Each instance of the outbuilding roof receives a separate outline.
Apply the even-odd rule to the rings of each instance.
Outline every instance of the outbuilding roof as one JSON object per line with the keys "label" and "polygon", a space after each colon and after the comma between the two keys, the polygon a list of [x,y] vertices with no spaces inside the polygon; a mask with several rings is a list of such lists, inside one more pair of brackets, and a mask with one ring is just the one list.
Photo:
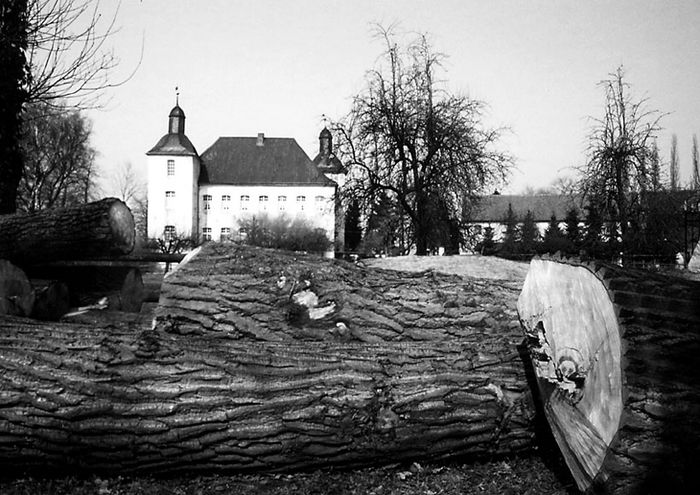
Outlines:
{"label": "outbuilding roof", "polygon": [[287,185],[308,185],[331,186],[335,184],[323,175],[315,166],[303,150],[293,138],[270,138],[260,135],[256,137],[221,137],[201,155],[200,184],[234,184],[259,185],[264,184]]}
{"label": "outbuilding roof", "polygon": [[553,213],[558,220],[564,220],[568,211],[574,206],[581,210],[580,197],[568,195],[504,195],[496,194],[481,198],[472,215],[472,222],[502,222],[505,218],[510,204],[516,216],[521,219],[526,214],[528,210],[532,212],[536,222],[548,222]]}

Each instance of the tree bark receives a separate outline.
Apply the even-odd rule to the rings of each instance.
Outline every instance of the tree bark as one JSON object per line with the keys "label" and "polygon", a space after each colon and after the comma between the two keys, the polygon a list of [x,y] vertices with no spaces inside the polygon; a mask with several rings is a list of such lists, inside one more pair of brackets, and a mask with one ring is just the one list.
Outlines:
{"label": "tree bark", "polygon": [[29,316],[34,305],[35,297],[34,291],[31,284],[24,271],[19,268],[8,261],[0,259],[0,315]]}
{"label": "tree bark", "polygon": [[33,214],[20,214],[0,216],[0,258],[7,259],[21,266],[32,264],[43,264],[54,260],[79,259],[127,254],[133,249],[135,234],[133,217],[128,207],[120,199],[108,198],[99,201],[74,207],[47,210]]}
{"label": "tree bark", "polygon": [[[0,320],[0,463],[12,467],[70,471],[163,473],[222,470],[285,470],[333,465],[357,466],[389,461],[463,456],[481,457],[532,449],[534,413],[517,344],[523,339],[512,306],[517,291],[505,285],[482,294],[488,283],[432,273],[414,275],[364,269],[316,257],[210,244],[165,279],[156,328],[137,324],[84,325],[44,324],[23,320]],[[326,313],[332,295],[336,308]]]}
{"label": "tree bark", "polygon": [[559,446],[580,490],[605,493],[690,493],[696,491],[700,480],[697,469],[700,464],[700,373],[697,362],[700,351],[700,284],[679,278],[622,268],[607,264],[587,264],[572,260],[551,258],[533,260],[518,302],[518,309],[525,328],[546,416]]}
{"label": "tree bark", "polygon": [[326,260],[318,256],[228,244],[208,243],[198,254],[191,256],[163,278],[156,322],[169,332],[186,334],[221,333],[229,338],[253,341],[358,341],[370,343],[408,341],[446,341],[472,343],[477,350],[484,333],[499,336],[504,347],[514,349],[522,340],[516,305],[520,286],[516,282],[475,279],[437,273],[432,271],[411,273],[360,267],[342,260]]}

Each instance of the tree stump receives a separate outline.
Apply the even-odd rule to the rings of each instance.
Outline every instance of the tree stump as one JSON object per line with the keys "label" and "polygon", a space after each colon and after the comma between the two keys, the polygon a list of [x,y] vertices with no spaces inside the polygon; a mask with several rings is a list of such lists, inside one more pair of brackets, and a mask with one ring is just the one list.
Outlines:
{"label": "tree stump", "polygon": [[518,309],[525,329],[547,419],[559,446],[580,490],[605,493],[688,493],[697,491],[700,460],[700,369],[696,364],[700,349],[700,283],[623,268],[608,264],[589,264],[557,258],[533,259],[518,302]]}
{"label": "tree stump", "polygon": [[356,466],[401,460],[422,460],[460,456],[483,457],[531,450],[534,438],[534,412],[517,344],[523,340],[514,307],[517,289],[433,273],[409,274],[362,269],[347,263],[268,250],[210,244],[165,279],[156,327],[114,323],[107,326],[0,320],[0,463],[11,468],[120,473],[177,473],[188,471],[292,470],[332,465]]}
{"label": "tree stump", "polygon": [[73,207],[47,210],[32,214],[19,214],[0,216],[0,258],[7,259],[23,267],[28,264],[46,263],[55,260],[83,259],[93,257],[102,257],[126,254],[133,250],[135,237],[134,220],[128,207],[120,199],[108,198],[99,201]]}
{"label": "tree stump", "polygon": [[35,292],[35,302],[30,315],[33,318],[41,320],[56,321],[69,311],[70,307],[70,296],[68,287],[65,283],[54,280],[40,280],[34,279],[31,282]]}
{"label": "tree stump", "polygon": [[31,284],[24,271],[6,260],[0,259],[0,315],[9,315],[28,316],[31,314],[35,299],[35,294]]}

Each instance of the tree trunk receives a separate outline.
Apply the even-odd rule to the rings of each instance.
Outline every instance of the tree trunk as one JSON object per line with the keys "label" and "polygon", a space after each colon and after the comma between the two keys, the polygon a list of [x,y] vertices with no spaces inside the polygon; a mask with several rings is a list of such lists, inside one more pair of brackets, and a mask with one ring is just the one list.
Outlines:
{"label": "tree trunk", "polygon": [[21,266],[29,264],[47,263],[54,260],[75,259],[121,255],[132,251],[134,244],[134,219],[129,209],[120,199],[108,198],[100,201],[74,207],[54,209],[26,215],[21,214],[0,216],[0,258],[8,259]]}
{"label": "tree trunk", "polygon": [[692,493],[699,486],[700,446],[700,373],[697,361],[700,351],[700,283],[607,265],[593,265],[553,258],[533,260],[518,302],[518,309],[527,334],[546,416],[559,446],[580,490],[607,493]]}
{"label": "tree trunk", "polygon": [[370,343],[407,341],[440,341],[472,343],[477,350],[485,333],[500,338],[502,347],[512,350],[523,340],[516,307],[520,284],[513,282],[475,279],[437,273],[432,271],[411,273],[360,267],[342,260],[327,260],[317,256],[229,244],[209,243],[189,257],[163,279],[159,306],[156,311],[156,323],[169,332],[185,334],[224,333],[228,338],[252,341],[358,341]]}
{"label": "tree trunk", "polygon": [[351,264],[309,256],[210,244],[165,279],[156,326],[131,324],[87,325],[45,324],[19,320],[0,321],[0,463],[10,467],[117,472],[172,473],[188,470],[285,470],[330,465],[357,466],[389,461],[464,456],[481,457],[532,449],[534,411],[517,346],[522,337],[514,311],[516,288],[432,273],[414,275],[358,268]]}
{"label": "tree trunk", "polygon": [[29,316],[34,305],[35,297],[34,291],[30,282],[23,270],[22,270],[8,261],[0,259],[0,315]]}

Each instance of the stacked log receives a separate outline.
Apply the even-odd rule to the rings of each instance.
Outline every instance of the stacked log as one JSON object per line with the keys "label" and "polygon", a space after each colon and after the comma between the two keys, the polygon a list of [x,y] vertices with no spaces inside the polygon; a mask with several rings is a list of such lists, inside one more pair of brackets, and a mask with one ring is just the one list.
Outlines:
{"label": "stacked log", "polygon": [[[4,270],[0,271],[0,313],[34,317],[40,319],[54,320],[65,314],[69,306],[82,306],[94,304],[100,299],[107,298],[111,309],[136,312],[140,310],[144,295],[140,271],[132,266],[114,263],[111,259],[132,252],[135,235],[133,215],[122,201],[112,198],[103,200],[73,207],[42,211],[37,213],[0,216],[0,259],[4,259]],[[18,282],[28,276],[34,283]]]}
{"label": "stacked log", "polygon": [[0,323],[0,384],[4,399],[0,408],[0,462],[8,466],[113,472],[175,473],[185,470],[286,470],[331,465],[356,466],[390,461],[458,456],[483,457],[532,449],[534,412],[517,345],[522,339],[514,307],[517,289],[508,285],[432,273],[409,274],[374,270],[312,256],[211,243],[164,279],[155,327],[113,324],[107,330],[84,325],[47,324],[7,319]]}
{"label": "stacked log", "polygon": [[700,480],[700,370],[696,359],[700,352],[700,283],[601,263],[587,263],[559,258],[533,259],[518,302],[518,310],[526,332],[546,417],[566,461],[581,491],[608,493],[695,493]]}
{"label": "stacked log", "polygon": [[133,250],[135,238],[134,219],[128,207],[121,201],[115,198],[107,198],[99,201],[68,208],[60,208],[42,211],[32,214],[21,214],[0,216],[0,259],[6,259],[20,266],[35,264],[43,264],[49,261],[85,259],[127,254]]}

